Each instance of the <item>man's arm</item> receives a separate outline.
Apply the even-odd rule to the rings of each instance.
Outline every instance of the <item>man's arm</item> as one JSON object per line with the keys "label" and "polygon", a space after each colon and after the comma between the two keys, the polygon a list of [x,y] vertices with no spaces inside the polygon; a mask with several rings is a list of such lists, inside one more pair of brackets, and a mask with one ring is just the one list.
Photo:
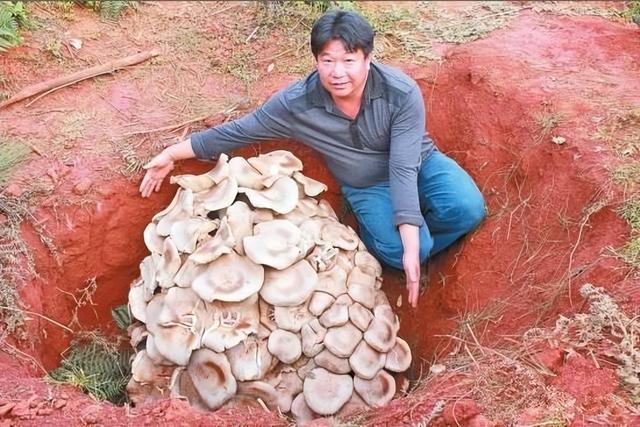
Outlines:
{"label": "man's arm", "polygon": [[425,131],[425,111],[421,94],[417,86],[408,95],[407,102],[402,106],[393,119],[391,131],[390,156],[390,191],[395,213],[395,221],[400,233],[403,246],[403,267],[405,272],[409,303],[416,308],[419,294],[420,266],[420,254],[419,227],[423,224],[424,219],[420,210],[417,183],[417,176],[420,168],[422,147]]}
{"label": "man's arm", "polygon": [[177,144],[168,147],[155,157],[145,166],[146,172],[139,189],[142,197],[149,197],[153,191],[159,191],[165,178],[174,167],[174,161],[192,158],[207,159],[216,159],[220,153],[232,151],[242,146],[264,140],[283,138],[284,139],[292,136],[290,131],[291,115],[287,107],[283,90],[271,98],[264,104],[253,112],[240,119],[217,126],[204,131],[192,134],[190,138]]}

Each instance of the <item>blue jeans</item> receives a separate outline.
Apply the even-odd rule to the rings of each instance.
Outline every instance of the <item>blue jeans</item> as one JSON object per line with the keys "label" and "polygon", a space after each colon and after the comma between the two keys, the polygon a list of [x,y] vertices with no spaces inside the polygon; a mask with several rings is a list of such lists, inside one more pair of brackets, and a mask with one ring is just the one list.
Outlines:
{"label": "blue jeans", "polygon": [[[485,215],[485,206],[483,196],[472,179],[455,161],[438,151],[434,151],[423,161],[418,176],[418,187],[420,207],[425,223],[419,228],[420,244],[420,258],[423,263],[431,256],[445,249],[463,235],[477,227]],[[369,251],[383,263],[402,270],[403,247],[399,232],[394,220],[394,211],[390,197],[389,182],[365,188],[356,188],[344,185],[340,188],[344,197],[351,208],[360,226],[360,237]]]}

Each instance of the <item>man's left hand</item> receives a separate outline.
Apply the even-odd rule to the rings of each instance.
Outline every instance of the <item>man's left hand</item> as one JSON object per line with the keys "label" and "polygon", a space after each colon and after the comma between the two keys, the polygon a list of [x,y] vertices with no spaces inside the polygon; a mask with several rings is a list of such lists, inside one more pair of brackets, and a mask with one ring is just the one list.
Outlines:
{"label": "man's left hand", "polygon": [[405,253],[403,256],[403,266],[406,278],[406,286],[408,293],[408,300],[413,308],[417,307],[418,300],[420,291],[419,287],[420,279],[420,271],[421,273],[420,264],[419,253]]}

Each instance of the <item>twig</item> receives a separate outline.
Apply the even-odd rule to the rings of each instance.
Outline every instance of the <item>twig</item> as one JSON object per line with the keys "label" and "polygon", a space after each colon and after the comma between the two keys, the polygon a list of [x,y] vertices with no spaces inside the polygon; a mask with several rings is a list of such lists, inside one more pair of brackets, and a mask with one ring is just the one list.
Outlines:
{"label": "twig", "polygon": [[60,327],[65,330],[71,333],[74,333],[74,331],[68,327],[48,317],[38,313],[30,311],[11,308],[11,307],[4,306],[0,306],[0,309],[17,312],[22,312],[30,315],[34,315],[50,322],[55,325]]}
{"label": "twig", "polygon": [[158,51],[153,50],[140,53],[116,60],[67,75],[30,86],[22,90],[12,97],[0,104],[0,109],[12,104],[26,99],[36,95],[40,95],[26,105],[28,106],[42,97],[52,92],[84,80],[104,74],[108,74],[122,68],[140,63],[158,55]]}
{"label": "twig", "polygon": [[196,122],[201,121],[211,116],[211,113],[206,115],[200,116],[177,124],[165,126],[163,127],[152,129],[136,131],[119,135],[121,137],[127,137],[140,134],[153,133],[168,131],[181,128],[189,124]]}
{"label": "twig", "polygon": [[30,360],[33,364],[42,370],[45,375],[48,373],[44,367],[32,356],[28,354],[23,352],[14,346],[5,341],[1,342],[7,346],[11,348],[11,350],[21,355],[25,358]]}

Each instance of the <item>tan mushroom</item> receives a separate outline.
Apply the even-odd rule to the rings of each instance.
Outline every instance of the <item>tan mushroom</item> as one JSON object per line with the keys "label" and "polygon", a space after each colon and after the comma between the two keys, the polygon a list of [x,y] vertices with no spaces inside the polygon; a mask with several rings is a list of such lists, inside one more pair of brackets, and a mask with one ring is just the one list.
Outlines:
{"label": "tan mushroom", "polygon": [[273,385],[265,381],[247,381],[238,383],[238,391],[237,389],[238,396],[259,399],[270,409],[277,412],[281,399],[279,393]]}
{"label": "tan mushroom", "polygon": [[323,241],[335,247],[350,251],[355,250],[357,247],[360,240],[354,230],[350,227],[336,221],[326,222],[322,229],[321,236]]}
{"label": "tan mushroom", "polygon": [[263,180],[264,178],[258,171],[249,164],[245,158],[241,157],[234,157],[229,160],[229,172],[232,177],[236,179],[239,187],[252,188],[250,189],[259,190],[264,188]]}
{"label": "tan mushroom", "polygon": [[354,373],[359,377],[366,379],[373,379],[376,374],[385,366],[386,354],[378,352],[369,346],[366,341],[362,340],[358,345],[349,359],[349,364]]}
{"label": "tan mushroom", "polygon": [[286,214],[294,209],[298,200],[298,188],[294,180],[288,177],[279,177],[270,188],[262,190],[255,190],[250,188],[240,187],[239,191],[244,193],[249,199],[252,205],[257,208],[268,208],[280,214]]}
{"label": "tan mushroom", "polygon": [[312,294],[309,305],[309,310],[312,314],[316,316],[320,316],[324,311],[332,305],[335,300],[333,296],[325,292],[317,291]]}
{"label": "tan mushroom", "polygon": [[129,290],[128,297],[128,303],[129,311],[134,318],[139,320],[142,322],[146,322],[146,314],[147,302],[145,299],[145,289],[142,280],[133,283]]}
{"label": "tan mushroom", "polygon": [[168,385],[172,372],[175,368],[175,366],[164,366],[155,364],[152,359],[147,356],[146,350],[140,350],[135,356],[131,365],[131,371],[133,379],[139,383],[146,384],[157,384],[159,383]]}
{"label": "tan mushroom", "polygon": [[375,302],[376,295],[375,282],[375,276],[368,275],[358,267],[354,267],[349,274],[347,281],[348,294],[356,301],[368,308],[373,309]]}
{"label": "tan mushroom", "polygon": [[285,150],[276,150],[271,152],[260,155],[256,157],[252,157],[248,159],[248,163],[261,173],[264,176],[284,175],[291,176],[294,172],[303,170],[303,164],[295,155]]}
{"label": "tan mushroom", "polygon": [[269,335],[268,342],[268,349],[270,353],[283,363],[288,364],[295,362],[300,357],[302,353],[300,338],[294,333],[280,329],[277,329]]}
{"label": "tan mushroom", "polygon": [[191,218],[194,214],[194,193],[190,190],[179,189],[171,204],[168,206],[171,208],[162,215],[158,214],[154,217],[154,221],[157,219],[156,233],[161,236],[167,236],[170,234],[172,226],[177,222]]}
{"label": "tan mushroom", "polygon": [[183,264],[174,277],[174,284],[180,287],[190,287],[195,279],[197,277],[205,273],[207,269],[207,265],[194,262],[191,258],[187,258]]}
{"label": "tan mushroom", "polygon": [[295,419],[297,426],[304,426],[308,423],[315,419],[321,417],[311,410],[307,404],[303,393],[300,393],[293,399],[291,407],[291,412]]}
{"label": "tan mushroom", "polygon": [[338,218],[330,203],[323,199],[319,201],[318,205],[318,209],[317,216],[334,219],[334,220],[338,220]]}
{"label": "tan mushroom", "polygon": [[322,192],[328,190],[328,188],[325,184],[321,182],[306,176],[301,173],[296,171],[292,175],[295,180],[303,187],[303,191],[307,196],[314,197],[318,195]]}
{"label": "tan mushroom", "polygon": [[218,352],[222,352],[237,345],[249,336],[257,332],[260,317],[258,301],[258,296],[254,293],[245,300],[237,302],[230,302],[216,301],[212,303],[206,303],[208,315],[204,323],[205,330],[202,336],[202,345]]}
{"label": "tan mushroom", "polygon": [[349,315],[348,310],[353,301],[351,299],[348,295],[344,294],[337,298],[330,308],[325,311],[320,317],[319,320],[322,325],[327,328],[344,325],[349,319]]}
{"label": "tan mushroom", "polygon": [[331,372],[338,374],[347,374],[351,372],[351,367],[349,363],[349,359],[336,356],[332,352],[326,349],[314,356],[314,361],[317,366],[324,368]]}
{"label": "tan mushroom", "polygon": [[264,282],[260,291],[260,296],[267,302],[275,306],[295,306],[304,303],[315,289],[318,279],[317,274],[306,260],[301,260],[285,270],[265,269]]}
{"label": "tan mushroom", "polygon": [[329,270],[318,273],[318,282],[316,290],[325,292],[335,297],[337,297],[347,292],[347,272],[338,265],[336,265]]}
{"label": "tan mushroom", "polygon": [[170,176],[170,184],[177,184],[184,189],[189,189],[195,193],[205,191],[211,188],[216,184],[214,180],[208,174],[196,175],[185,174],[185,175]]}
{"label": "tan mushroom", "polygon": [[297,306],[286,307],[284,306],[276,306],[274,309],[274,317],[278,328],[294,332],[299,332],[302,326],[306,324],[313,319],[313,315],[309,311],[309,300],[307,302]]}
{"label": "tan mushroom", "polygon": [[349,319],[356,327],[362,331],[366,331],[374,316],[373,315],[370,310],[365,307],[358,302],[354,302],[349,308]]}
{"label": "tan mushroom", "polygon": [[364,379],[356,376],[353,380],[355,390],[364,401],[369,405],[373,407],[380,407],[385,405],[391,401],[395,393],[395,380],[390,374],[383,370],[381,370],[370,380]]}
{"label": "tan mushroom", "polygon": [[[296,207],[308,217],[308,221],[312,222],[316,222],[320,225],[322,225],[324,221],[318,221],[319,218],[311,218],[316,216],[319,210],[318,204],[318,200],[311,197],[304,197],[304,192],[300,195],[302,196],[298,201]],[[318,234],[320,232],[321,226],[318,230]]]}
{"label": "tan mushroom", "polygon": [[294,397],[303,390],[303,381],[299,378],[295,369],[289,365],[281,365],[280,369],[273,371],[266,377],[266,381],[273,385],[278,394],[278,406],[282,412],[290,412]]}
{"label": "tan mushroom", "polygon": [[201,264],[206,264],[215,260],[224,254],[228,254],[232,252],[233,248],[236,244],[236,239],[231,230],[226,217],[220,221],[218,230],[212,238],[202,243],[188,258],[192,261]]}
{"label": "tan mushroom", "polygon": [[256,293],[261,287],[265,278],[265,274],[264,269],[261,265],[253,263],[249,258],[242,257],[234,252],[223,255],[210,263],[204,273],[196,277],[193,281],[191,286],[196,293],[203,299],[210,302],[215,300],[228,301],[241,301]]}
{"label": "tan mushroom", "polygon": [[127,333],[130,338],[131,347],[137,351],[141,349],[144,349],[143,342],[149,334],[147,330],[145,325],[138,322],[135,322],[127,327]]}
{"label": "tan mushroom", "polygon": [[266,375],[273,364],[273,358],[267,347],[267,341],[262,339],[258,339],[250,335],[247,339],[226,351],[233,375],[239,381],[250,381],[262,379]]}
{"label": "tan mushroom", "polygon": [[376,292],[375,300],[374,304],[376,307],[379,306],[390,306],[390,302],[389,302],[388,298],[384,292],[384,291],[380,290],[378,286],[378,290]]}
{"label": "tan mushroom", "polygon": [[[209,190],[195,194],[194,199],[194,204],[200,204],[205,211],[210,212],[226,208],[232,204],[238,193],[238,185],[235,179],[231,177],[228,177]],[[196,214],[204,217],[205,213],[196,209]]]}
{"label": "tan mushroom", "polygon": [[412,358],[411,352],[409,346],[406,341],[396,336],[396,345],[387,353],[386,357],[385,368],[390,371],[395,372],[403,372],[407,370],[411,364]]}
{"label": "tan mushroom", "polygon": [[236,242],[233,249],[240,255],[245,255],[243,243],[244,238],[253,234],[253,213],[247,204],[241,201],[237,201],[227,208],[226,215],[228,225],[233,236]]}
{"label": "tan mushroom", "polygon": [[216,410],[234,396],[237,390],[237,383],[231,371],[229,363],[226,356],[207,349],[202,349],[194,352],[188,365],[182,376],[188,375],[188,376],[196,391],[199,399],[201,399],[210,410]]}
{"label": "tan mushroom", "polygon": [[163,294],[156,295],[148,304],[146,314],[147,328],[151,336],[147,337],[147,352],[150,357],[155,359],[156,354],[174,364],[183,366],[187,364],[191,355],[192,351],[200,347],[200,338],[204,324],[202,308],[199,304],[199,299],[193,295],[190,289],[173,287]]}
{"label": "tan mushroom", "polygon": [[297,246],[301,237],[300,229],[288,220],[277,219],[270,221],[264,222],[257,224],[254,228],[254,235],[245,237],[243,243],[246,255],[255,263],[269,266],[279,270],[283,270],[289,267],[304,256],[300,248]]}
{"label": "tan mushroom", "polygon": [[302,351],[306,357],[313,357],[324,349],[323,341],[325,337],[327,330],[319,323],[318,319],[313,319],[301,328]]}
{"label": "tan mushroom", "polygon": [[176,247],[180,252],[187,253],[191,253],[195,250],[197,242],[205,235],[218,228],[219,223],[203,218],[191,218],[186,220],[175,222],[171,230],[170,236]]}
{"label": "tan mushroom", "polygon": [[334,374],[323,368],[316,368],[305,378],[303,388],[304,397],[307,404],[311,410],[321,415],[332,415],[339,411],[342,406],[350,399],[353,391],[353,381],[351,376]]}
{"label": "tan mushroom", "polygon": [[390,306],[383,305],[374,307],[374,318],[364,334],[364,339],[371,347],[380,352],[386,353],[392,349],[396,344],[396,334],[399,328],[399,323],[396,316]]}
{"label": "tan mushroom", "polygon": [[153,253],[154,252],[160,254],[163,252],[164,242],[164,238],[157,233],[157,225],[151,221],[146,227],[143,233],[143,239],[148,250]]}
{"label": "tan mushroom", "polygon": [[221,153],[218,157],[215,167],[206,173],[205,175],[209,176],[216,184],[218,184],[230,176],[230,168],[228,163],[229,159],[225,153]]}
{"label": "tan mushroom", "polygon": [[299,378],[304,381],[306,377],[311,371],[317,367],[315,363],[313,358],[309,358],[303,355],[299,360],[292,365],[297,371]]}
{"label": "tan mushroom", "polygon": [[159,286],[163,288],[168,288],[173,286],[173,280],[182,263],[178,250],[170,237],[167,237],[164,242],[163,253],[159,254],[151,253],[156,271],[156,279]]}
{"label": "tan mushroom", "polygon": [[357,267],[364,273],[369,275],[375,277],[381,276],[382,272],[382,268],[380,264],[376,258],[372,254],[365,250],[358,250],[355,254],[354,262]]}
{"label": "tan mushroom", "polygon": [[317,245],[310,254],[306,258],[314,268],[317,272],[323,272],[332,269],[336,263],[339,250],[330,245],[323,244],[321,245]]}
{"label": "tan mushroom", "polygon": [[141,278],[143,282],[144,291],[144,297],[147,302],[151,300],[154,294],[157,287],[156,268],[154,260],[152,255],[149,255],[143,259],[143,260],[140,264],[140,268]]}
{"label": "tan mushroom", "polygon": [[[176,364],[163,356],[158,349],[155,343],[155,339],[153,335],[149,334],[147,330],[147,336],[145,340],[145,344],[144,348],[147,352],[147,356],[152,360],[154,364],[158,365],[169,366],[176,366]],[[191,351],[187,350],[188,355],[186,356],[187,362]]]}
{"label": "tan mushroom", "polygon": [[[145,366],[144,369],[148,368],[160,373],[152,377],[151,381],[140,382],[135,379],[133,375],[130,379],[126,387],[128,398],[136,405],[141,405],[144,403],[169,397],[170,391],[170,379],[171,371],[175,368],[172,366],[158,366],[154,364],[153,367]],[[132,368],[132,370],[139,370],[141,367]]]}
{"label": "tan mushroom", "polygon": [[341,409],[337,414],[338,417],[343,418],[347,418],[363,412],[369,410],[370,408],[362,398],[358,394],[354,389],[354,391],[351,398]]}
{"label": "tan mushroom", "polygon": [[345,324],[338,327],[329,328],[325,336],[324,341],[325,346],[334,354],[339,357],[347,358],[352,354],[358,344],[361,340],[363,335],[361,331],[356,328],[352,323],[348,322]]}

